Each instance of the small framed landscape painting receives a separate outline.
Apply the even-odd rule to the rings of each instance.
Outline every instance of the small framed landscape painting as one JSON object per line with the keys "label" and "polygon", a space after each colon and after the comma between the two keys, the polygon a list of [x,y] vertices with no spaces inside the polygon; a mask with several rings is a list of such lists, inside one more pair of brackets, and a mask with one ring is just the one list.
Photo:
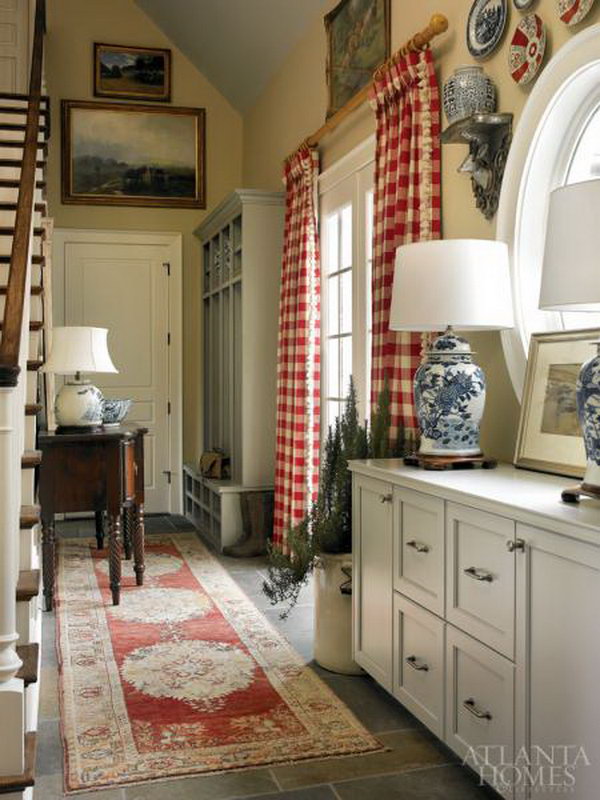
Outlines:
{"label": "small framed landscape painting", "polygon": [[328,41],[327,80],[329,96],[327,116],[330,116],[340,109],[359,91],[369,83],[375,70],[390,54],[390,0],[342,0],[325,18],[325,27]]}
{"label": "small framed landscape painting", "polygon": [[205,110],[201,108],[184,108],[62,100],[62,199],[63,203],[139,206],[205,208]]}
{"label": "small framed landscape painting", "polygon": [[515,458],[515,466],[573,477],[582,477],[585,472],[586,462],[585,450],[577,413],[576,384],[581,365],[595,354],[593,343],[600,338],[600,329],[583,330],[536,334],[531,337]]}
{"label": "small framed landscape painting", "polygon": [[159,101],[169,101],[171,92],[171,51],[167,49],[133,47],[94,43],[94,96],[104,97]]}

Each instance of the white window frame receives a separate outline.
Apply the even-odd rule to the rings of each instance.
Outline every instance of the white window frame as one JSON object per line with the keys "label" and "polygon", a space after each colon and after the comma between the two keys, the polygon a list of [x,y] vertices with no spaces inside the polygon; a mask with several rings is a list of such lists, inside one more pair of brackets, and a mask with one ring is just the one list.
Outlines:
{"label": "white window frame", "polygon": [[[369,398],[366,391],[369,384],[368,370],[370,363],[368,321],[370,317],[370,300],[371,296],[370,275],[367,269],[368,244],[367,239],[366,196],[368,191],[373,188],[375,149],[375,137],[371,136],[319,176],[318,185],[322,259],[321,282],[321,384],[322,416],[325,420],[326,410],[327,375],[326,334],[328,326],[327,313],[327,296],[328,276],[324,267],[327,238],[324,225],[327,214],[351,201],[352,208],[352,373],[358,396],[358,409],[361,420],[369,416]],[[321,433],[323,440],[327,434],[327,425],[323,424]],[[341,387],[343,396],[348,389]]]}
{"label": "white window frame", "polygon": [[535,331],[556,330],[563,328],[559,313],[538,311],[532,275],[539,279],[543,254],[549,192],[565,183],[572,156],[581,135],[600,102],[600,24],[583,30],[562,47],[546,67],[535,85],[521,116],[511,148],[504,176],[498,215],[497,239],[507,242],[510,251],[515,319],[515,329],[501,332],[505,356],[515,392],[520,401],[522,397],[530,334]]}

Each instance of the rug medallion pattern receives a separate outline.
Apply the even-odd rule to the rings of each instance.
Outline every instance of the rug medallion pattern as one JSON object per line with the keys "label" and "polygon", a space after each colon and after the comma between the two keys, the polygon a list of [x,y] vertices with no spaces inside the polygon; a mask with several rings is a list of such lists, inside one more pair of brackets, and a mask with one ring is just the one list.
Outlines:
{"label": "rug medallion pattern", "polygon": [[67,792],[296,761],[302,759],[353,754],[381,749],[378,743],[261,614],[234,581],[192,533],[147,537],[145,585],[138,588],[125,561],[120,605],[112,607],[105,554],[97,552],[91,540],[64,540],[60,542],[57,587],[57,644],[60,669],[61,724],[65,754],[65,783]]}

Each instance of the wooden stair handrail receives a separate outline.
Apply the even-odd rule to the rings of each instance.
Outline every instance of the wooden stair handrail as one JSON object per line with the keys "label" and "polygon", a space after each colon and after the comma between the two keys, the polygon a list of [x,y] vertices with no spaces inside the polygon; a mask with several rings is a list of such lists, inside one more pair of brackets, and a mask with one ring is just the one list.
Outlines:
{"label": "wooden stair handrail", "polygon": [[20,370],[19,361],[23,317],[26,299],[26,292],[35,183],[42,90],[43,52],[45,28],[45,0],[37,0],[36,7],[27,114],[22,166],[6,296],[0,351],[0,386],[8,387],[17,385]]}

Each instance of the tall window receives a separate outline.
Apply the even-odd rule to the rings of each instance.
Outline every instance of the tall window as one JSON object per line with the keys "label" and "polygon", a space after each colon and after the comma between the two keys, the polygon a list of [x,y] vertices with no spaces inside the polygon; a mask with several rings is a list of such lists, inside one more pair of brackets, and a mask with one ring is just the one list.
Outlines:
{"label": "tall window", "polygon": [[322,262],[322,435],[326,436],[327,430],[341,412],[352,375],[357,389],[360,416],[366,418],[368,410],[370,372],[371,292],[371,253],[373,198],[374,143],[370,139],[320,177],[320,219]]}

